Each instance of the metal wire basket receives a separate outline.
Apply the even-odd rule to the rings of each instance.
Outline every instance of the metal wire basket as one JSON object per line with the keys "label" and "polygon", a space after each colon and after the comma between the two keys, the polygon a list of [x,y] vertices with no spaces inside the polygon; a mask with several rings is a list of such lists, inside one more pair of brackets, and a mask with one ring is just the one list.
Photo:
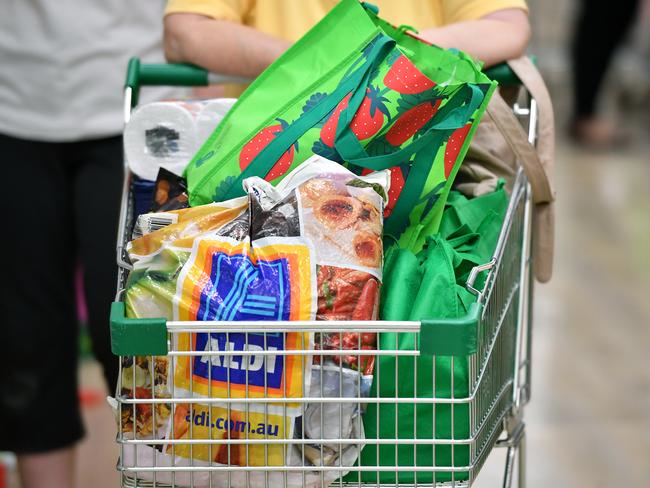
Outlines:
{"label": "metal wire basket", "polygon": [[[114,353],[120,356],[120,384],[115,400],[122,486],[263,486],[304,487],[330,484],[364,486],[471,485],[494,445],[507,446],[505,485],[510,484],[516,450],[523,451],[524,426],[521,411],[530,395],[531,193],[523,171],[518,174],[492,261],[472,269],[467,286],[477,297],[467,317],[451,320],[348,322],[177,322],[160,319],[126,319],[121,298],[130,268],[124,249],[133,226],[133,198],[130,192],[131,174],[126,172],[118,246],[118,300],[113,304],[111,323]],[[327,349],[323,337],[353,338],[357,346]],[[535,126],[534,100],[528,109],[516,109]],[[363,334],[380,334],[376,346],[364,345]],[[374,360],[374,378],[364,374],[363,366]],[[525,463],[520,451],[519,474],[522,485]],[[131,106],[131,87],[127,87],[127,106]],[[402,429],[406,417],[412,429]],[[475,289],[479,275],[484,286]]]}

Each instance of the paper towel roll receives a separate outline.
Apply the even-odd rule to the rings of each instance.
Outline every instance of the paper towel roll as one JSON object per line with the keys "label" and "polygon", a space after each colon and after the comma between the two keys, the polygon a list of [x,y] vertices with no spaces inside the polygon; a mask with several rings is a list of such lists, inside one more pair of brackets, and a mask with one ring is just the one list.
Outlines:
{"label": "paper towel roll", "polygon": [[125,156],[132,171],[141,178],[149,180],[156,180],[159,168],[163,167],[176,174],[181,175],[185,167],[199,148],[195,119],[205,104],[204,102],[170,102],[156,102],[140,106],[133,113],[129,122],[125,127],[124,140]]}
{"label": "paper towel roll", "polygon": [[131,118],[125,129],[124,138],[125,155],[132,171],[141,178],[152,181],[156,179],[159,168],[163,167],[180,176],[186,166],[228,111],[235,103],[236,99],[221,98],[220,99],[176,101],[161,101],[140,106],[132,113]]}
{"label": "paper towel roll", "polygon": [[206,100],[205,104],[202,108],[196,119],[197,131],[197,137],[200,145],[202,145],[213,132],[221,121],[237,100],[233,98],[220,98],[218,99]]}

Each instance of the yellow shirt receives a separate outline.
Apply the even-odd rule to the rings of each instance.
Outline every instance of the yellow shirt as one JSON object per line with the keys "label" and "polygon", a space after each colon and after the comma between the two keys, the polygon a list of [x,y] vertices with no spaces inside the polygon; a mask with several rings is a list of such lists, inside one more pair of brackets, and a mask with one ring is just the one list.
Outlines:
{"label": "yellow shirt", "polygon": [[[338,0],[169,0],[164,14],[183,12],[200,14],[217,19],[229,20],[244,24],[266,33],[291,41],[299,39],[336,4]],[[509,8],[519,8],[527,10],[525,0],[372,0],[371,3],[379,7],[381,17],[397,25],[408,25],[420,30],[466,20],[476,19],[498,10]]]}

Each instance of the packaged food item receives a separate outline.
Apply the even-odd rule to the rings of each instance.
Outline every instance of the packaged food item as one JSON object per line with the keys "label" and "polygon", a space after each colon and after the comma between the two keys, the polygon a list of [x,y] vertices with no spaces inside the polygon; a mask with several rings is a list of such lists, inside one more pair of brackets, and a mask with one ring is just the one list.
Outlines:
{"label": "packaged food item", "polygon": [[[154,398],[171,398],[167,386],[167,381],[169,364],[167,356],[160,356],[156,357],[121,357],[122,372],[119,387],[126,398],[149,399]],[[164,437],[170,423],[171,405],[166,403],[143,403],[135,405],[124,405],[120,413],[121,418],[122,432],[127,435],[136,432],[139,438],[151,439]]]}
{"label": "packaged food item", "polygon": [[[244,238],[248,233],[248,203],[246,198],[239,198],[231,201],[193,208],[140,215],[135,223],[134,236],[140,236],[128,244],[129,257],[134,264],[127,283],[125,298],[126,314],[132,318],[163,317],[173,320],[173,304],[178,276],[189,258],[193,241],[204,233],[223,234]],[[161,399],[170,398],[170,359],[165,357],[122,357],[121,378],[117,389],[123,398],[148,399]],[[123,405],[119,417],[123,434],[140,439],[165,439],[175,417],[179,416],[173,404],[158,402],[137,404],[135,409],[128,405]],[[162,466],[171,464],[171,457],[163,453],[160,445],[145,446],[135,450],[130,446],[125,446],[123,462],[128,465],[157,463]]]}
{"label": "packaged food item", "polygon": [[[298,419],[295,438],[316,439],[361,439],[365,436],[361,415],[363,406],[356,402],[327,403],[313,402],[307,404],[303,416]],[[327,366],[313,366],[311,377],[310,397],[315,398],[340,397],[347,398],[368,397],[372,382],[372,375],[363,375],[347,367]],[[356,460],[360,445],[342,445],[334,442],[322,444],[305,444],[303,448],[296,446],[291,455],[297,461],[289,464],[298,464],[318,466],[322,465],[329,466],[338,465],[340,460],[342,466],[349,466]],[[330,478],[326,474],[325,481]]]}
{"label": "packaged food item", "polygon": [[155,253],[164,249],[176,251],[180,250],[191,251],[192,244],[196,238],[206,233],[214,232],[218,235],[226,235],[239,240],[243,239],[249,232],[248,201],[247,197],[243,197],[224,202],[172,211],[148,213],[139,216],[135,222],[133,234],[134,238],[128,245],[128,253],[134,265],[134,270],[147,270],[147,258],[155,257]]}
{"label": "packaged food item", "polygon": [[147,180],[143,180],[135,175],[131,183],[131,190],[134,202],[133,201],[134,212],[136,217],[149,211],[153,198],[155,182]]}
{"label": "packaged food item", "polygon": [[155,184],[152,204],[150,212],[159,212],[172,210],[176,210],[189,207],[188,200],[187,187],[184,178],[169,171],[164,168],[160,168]]}
{"label": "packaged food item", "polygon": [[[389,179],[387,171],[360,178],[340,165],[315,155],[275,187],[258,177],[245,180],[246,197],[220,203],[141,216],[137,223],[142,236],[129,244],[128,251],[134,266],[126,286],[126,308],[128,317],[163,317],[183,321],[332,320],[374,320],[377,314],[383,260],[381,241],[383,210]],[[375,357],[344,351],[375,347],[376,335],[351,333],[315,334],[272,331],[259,333],[216,332],[178,333],[173,335],[174,362],[168,365],[164,377],[152,380],[157,398],[165,398],[173,388],[174,397],[193,398],[192,404],[164,404],[163,415],[150,428],[136,408],[136,434],[161,435],[164,440],[203,439],[258,439],[258,443],[202,444],[165,443],[159,451],[150,448],[148,461],[164,464],[185,462],[257,466],[312,465],[352,465],[358,456],[359,445],[259,443],[259,439],[363,438],[360,404],[354,401],[344,405],[292,402],[291,398],[346,396],[368,395]],[[138,397],[142,373],[137,369],[121,383],[123,394]],[[340,354],[317,355],[291,354],[292,350],[341,350]],[[249,473],[253,484],[265,484],[264,473]],[[292,472],[290,485],[302,484],[302,476]],[[324,481],[331,482],[343,473],[326,472]],[[201,398],[230,399],[226,402],[202,403]],[[309,475],[317,485],[321,482],[320,472]],[[165,225],[153,230],[154,220]],[[135,422],[127,415],[123,423]],[[255,398],[272,400],[255,403]]]}

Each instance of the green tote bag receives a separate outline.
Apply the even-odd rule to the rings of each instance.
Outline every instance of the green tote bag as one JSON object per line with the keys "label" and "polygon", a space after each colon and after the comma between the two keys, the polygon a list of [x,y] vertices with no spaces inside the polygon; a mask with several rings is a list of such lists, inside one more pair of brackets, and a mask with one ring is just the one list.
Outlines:
{"label": "green tote bag", "polygon": [[406,248],[417,250],[438,227],[449,188],[475,129],[496,84],[480,71],[480,66],[465,54],[428,45],[410,34],[407,27],[395,27],[379,18],[375,7],[352,0],[341,0],[328,14],[253,82],[191,161],[186,171],[191,205],[198,205],[242,196],[242,179],[252,176],[260,176],[275,183],[314,153],[345,164],[359,174],[391,168],[392,181],[386,212],[385,234]]}
{"label": "green tote bag", "polygon": [[[493,254],[508,205],[508,198],[504,188],[499,188],[496,192],[469,200],[456,192],[451,192],[443,215],[439,234],[428,238],[424,248],[417,254],[397,246],[390,247],[386,254],[380,316],[381,320],[420,320],[434,318],[459,318],[467,315],[476,299],[465,287],[471,267],[487,262]],[[453,398],[466,398],[470,393],[469,361],[466,356],[433,356],[421,355],[416,357],[398,356],[379,356],[370,397],[399,398]],[[453,410],[449,404],[404,402],[400,403],[369,403],[363,417],[366,439],[467,439],[470,435],[470,412],[467,403],[456,404]],[[434,445],[425,444],[369,444],[362,450],[358,465],[363,466],[442,466],[467,467],[471,458],[469,445]],[[359,480],[371,484],[412,484],[467,480],[468,472],[441,472],[421,471],[417,473],[408,470],[400,472],[391,471],[350,473],[345,479],[352,482]],[[380,348],[384,350],[409,350],[420,349],[411,334],[381,333]]]}

